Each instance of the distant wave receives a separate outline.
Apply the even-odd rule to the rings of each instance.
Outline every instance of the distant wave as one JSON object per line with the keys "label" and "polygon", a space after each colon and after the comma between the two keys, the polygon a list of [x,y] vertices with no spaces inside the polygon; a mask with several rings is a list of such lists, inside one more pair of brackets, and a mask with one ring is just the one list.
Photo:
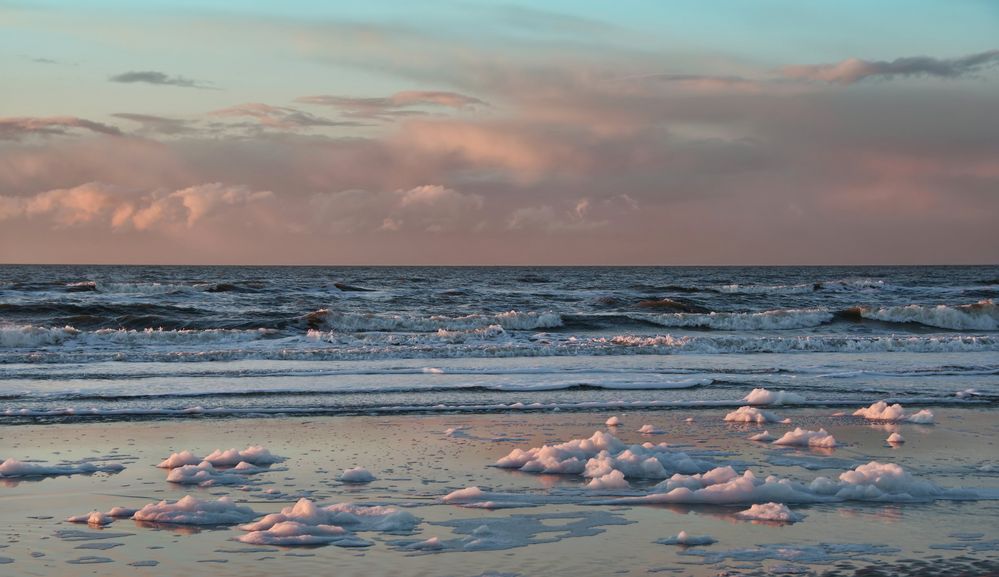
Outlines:
{"label": "distant wave", "polygon": [[746,313],[715,312],[704,314],[677,313],[663,314],[629,315],[631,317],[666,327],[682,327],[740,331],[778,330],[797,329],[815,327],[828,323],[834,319],[835,315],[827,310],[821,309],[793,309]]}
{"label": "distant wave", "polygon": [[[991,336],[949,335],[887,335],[869,336],[835,335],[764,336],[746,335],[642,335],[626,334],[602,337],[582,337],[553,334],[516,338],[506,334],[493,338],[469,338],[455,341],[452,336],[435,333],[367,333],[362,336],[328,333],[320,339],[273,339],[271,343],[257,342],[264,335],[252,332],[226,333],[202,337],[194,332],[193,338],[233,339],[235,343],[216,343],[190,350],[177,346],[136,346],[127,349],[91,347],[19,347],[0,350],[0,363],[69,363],[107,360],[157,362],[198,362],[252,359],[283,360],[334,360],[488,358],[650,354],[748,354],[822,352],[968,352],[999,351],[999,338]],[[105,333],[113,338],[137,339],[148,338],[146,332]],[[183,339],[185,333],[162,331],[171,339]],[[241,340],[250,340],[254,346],[233,347]],[[162,333],[151,332],[152,338],[161,338]]]}
{"label": "distant wave", "polygon": [[379,314],[367,314],[348,312],[338,312],[327,309],[321,309],[305,316],[311,327],[324,327],[343,332],[391,331],[400,332],[427,332],[484,329],[495,324],[505,330],[531,330],[543,328],[553,328],[562,326],[562,319],[559,314],[551,311],[541,312],[521,312],[514,310],[496,314],[476,314],[454,317],[438,315],[424,317],[405,315]]}
{"label": "distant wave", "polygon": [[30,348],[66,344],[109,345],[182,344],[215,344],[251,341],[276,334],[276,331],[269,329],[245,330],[213,329],[202,330],[126,329],[101,329],[94,331],[81,331],[71,326],[57,327],[38,327],[30,325],[0,326],[0,348]]}
{"label": "distant wave", "polygon": [[821,291],[841,292],[879,290],[892,287],[884,281],[877,279],[841,279],[837,280],[819,281],[796,284],[764,285],[748,285],[732,284],[716,287],[718,291],[728,293],[757,294],[797,294]]}

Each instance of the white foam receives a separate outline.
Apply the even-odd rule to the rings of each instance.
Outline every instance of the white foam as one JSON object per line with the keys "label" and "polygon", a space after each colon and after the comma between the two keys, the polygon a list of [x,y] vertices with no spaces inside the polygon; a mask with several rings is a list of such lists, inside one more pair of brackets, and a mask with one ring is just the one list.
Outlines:
{"label": "white foam", "polygon": [[321,508],[309,499],[303,497],[294,506],[282,508],[281,512],[267,515],[257,522],[243,525],[240,528],[246,531],[268,531],[278,524],[290,521],[307,525],[335,525],[345,527],[355,531],[378,531],[392,533],[408,533],[420,523],[420,519],[407,512],[388,506],[362,506],[351,503],[340,503]]}
{"label": "white foam", "polygon": [[238,505],[229,497],[222,497],[215,501],[201,500],[189,495],[175,502],[164,500],[154,504],[148,504],[134,513],[133,519],[139,521],[162,523],[192,525],[227,525],[248,522],[259,515],[249,507]]}
{"label": "white foam", "polygon": [[16,459],[7,459],[0,462],[0,478],[40,477],[45,476],[65,476],[81,474],[91,474],[99,472],[115,473],[124,470],[125,466],[118,464],[106,464],[100,465],[89,462],[51,465],[20,461]]}
{"label": "white foam", "polygon": [[659,429],[653,425],[649,424],[643,424],[638,431],[639,433],[644,434],[652,435],[653,434],[662,434],[666,433],[663,430]]}
{"label": "white foam", "polygon": [[78,523],[85,523],[94,526],[102,526],[110,524],[114,521],[114,517],[96,510],[84,515],[72,516],[66,519],[67,522]]}
{"label": "white foam", "polygon": [[339,526],[324,524],[309,524],[293,521],[287,521],[274,524],[265,530],[252,531],[244,535],[237,537],[238,541],[250,544],[280,546],[301,546],[331,544],[345,544],[349,546],[367,546],[371,544],[359,539],[350,532]]}
{"label": "white foam", "polygon": [[157,467],[162,468],[172,469],[188,465],[199,465],[203,460],[202,458],[198,457],[189,450],[184,450],[184,451],[173,453],[157,465]]}
{"label": "white foam", "polygon": [[703,474],[691,475],[674,475],[656,486],[654,492],[643,497],[618,499],[622,502],[642,502],[731,505],[774,502],[791,503],[805,503],[851,501],[904,502],[930,501],[939,499],[954,500],[972,500],[985,497],[974,490],[941,488],[927,481],[915,478],[898,465],[873,461],[842,473],[836,481],[822,476],[807,484],[788,479],[771,476],[761,479],[748,470],[740,475],[730,466],[715,468]]}
{"label": "white foam", "polygon": [[247,479],[241,474],[243,470],[231,469],[232,472],[216,469],[209,461],[203,461],[197,465],[184,465],[170,470],[166,478],[168,482],[184,485],[198,485],[204,487],[223,485],[243,484]]}
{"label": "white foam", "polygon": [[745,520],[760,521],[782,523],[796,523],[804,518],[803,514],[792,512],[784,503],[767,502],[769,503],[762,503],[754,504],[748,509],[735,514],[736,517]]}
{"label": "white foam", "polygon": [[747,439],[754,441],[765,442],[769,442],[777,439],[766,430],[762,432],[751,436]]}
{"label": "white foam", "polygon": [[887,439],[886,442],[890,444],[901,444],[906,442],[903,436],[897,432],[892,432]]}
{"label": "white foam", "polygon": [[826,448],[832,448],[836,446],[836,439],[821,427],[818,431],[804,430],[799,427],[792,431],[787,432],[780,438],[772,442],[777,445],[798,446],[804,446]]}
{"label": "white foam", "polygon": [[621,425],[622,423],[621,419],[617,416],[612,416],[606,420],[605,425],[609,427],[616,427]]}
{"label": "white foam", "polygon": [[734,411],[728,413],[724,418],[725,421],[734,422],[755,423],[760,424],[777,422],[781,420],[777,415],[771,412],[765,411],[749,406],[743,406]]}
{"label": "white foam", "polygon": [[586,488],[592,490],[617,490],[626,489],[630,487],[629,483],[625,478],[624,474],[621,470],[615,469],[599,477],[594,477],[587,483]]}
{"label": "white foam", "polygon": [[376,480],[376,477],[366,469],[362,467],[356,467],[354,468],[346,469],[338,478],[341,482],[348,483],[359,484],[368,483]]}
{"label": "white foam", "polygon": [[802,403],[806,400],[803,396],[782,390],[780,391],[771,391],[764,388],[755,388],[741,400],[750,405],[777,405]]}
{"label": "white foam", "polygon": [[258,465],[268,465],[277,463],[285,460],[286,458],[271,454],[269,450],[259,445],[252,445],[241,451],[235,449],[221,450],[217,449],[205,457],[204,460],[209,462],[216,466],[234,466],[242,462]]}
{"label": "white foam", "polygon": [[898,403],[890,405],[884,401],[878,401],[867,407],[856,410],[852,415],[864,417],[869,420],[894,421],[905,421],[920,424],[932,424],[934,419],[932,411],[925,409],[919,411],[912,415],[906,415],[904,408]]}
{"label": "white foam", "polygon": [[665,443],[656,444],[648,443],[628,446],[609,433],[597,430],[589,439],[575,439],[564,443],[533,448],[527,450],[515,449],[495,463],[497,467],[518,469],[525,472],[556,474],[572,474],[592,478],[602,478],[616,470],[621,472],[625,478],[662,479],[676,472],[694,473],[710,468],[710,464],[693,458],[685,453],[671,450]]}

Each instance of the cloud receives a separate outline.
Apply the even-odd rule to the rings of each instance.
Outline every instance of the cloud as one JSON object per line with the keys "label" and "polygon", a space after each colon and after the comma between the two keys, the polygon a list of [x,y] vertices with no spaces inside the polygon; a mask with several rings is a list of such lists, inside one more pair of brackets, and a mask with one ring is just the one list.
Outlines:
{"label": "cloud", "polygon": [[191,122],[187,120],[171,118],[147,114],[131,113],[113,113],[111,116],[139,123],[141,127],[140,130],[145,133],[168,135],[177,135],[195,132]]}
{"label": "cloud", "polygon": [[481,213],[486,202],[482,195],[462,193],[440,185],[422,185],[416,187],[388,192],[377,192],[358,190],[316,194],[311,197],[309,203],[313,218],[320,224],[339,231],[351,233],[372,232],[400,232],[437,233],[482,230]]}
{"label": "cloud", "polygon": [[56,227],[69,227],[93,224],[118,230],[131,229],[142,231],[162,227],[182,227],[191,228],[223,207],[246,205],[271,199],[274,195],[268,191],[254,191],[242,186],[229,186],[218,183],[202,184],[167,193],[156,191],[149,193],[136,193],[118,186],[97,182],[93,182],[66,189],[56,189],[24,197],[0,196],[0,220],[27,219],[47,219]]}
{"label": "cloud", "polygon": [[53,116],[51,117],[8,117],[0,118],[0,140],[14,140],[33,135],[42,136],[67,134],[71,129],[80,129],[106,135],[119,136],[123,133],[117,127],[73,116]]}
{"label": "cloud", "polygon": [[402,91],[387,97],[372,97],[364,98],[327,95],[306,96],[298,98],[296,102],[333,107],[339,109],[344,116],[385,120],[402,116],[426,114],[421,108],[429,107],[446,108],[457,110],[486,105],[483,100],[455,92],[441,91]]}
{"label": "cloud", "polygon": [[363,126],[363,124],[352,121],[335,121],[293,108],[272,106],[262,103],[246,103],[210,112],[209,116],[222,117],[246,117],[254,119],[261,126],[278,129],[293,130],[320,127],[351,126]]}
{"label": "cloud", "polygon": [[847,85],[853,84],[868,78],[893,79],[897,77],[921,76],[947,78],[954,78],[975,73],[987,68],[999,65],[999,50],[991,50],[958,58],[940,59],[924,56],[899,58],[891,61],[871,61],[854,58],[831,64],[789,66],[782,69],[782,73],[788,78],[817,81]]}
{"label": "cloud", "polygon": [[171,76],[159,71],[130,71],[114,75],[109,78],[110,82],[125,83],[141,83],[157,85],[190,88],[216,90],[209,83],[205,83],[179,76]]}

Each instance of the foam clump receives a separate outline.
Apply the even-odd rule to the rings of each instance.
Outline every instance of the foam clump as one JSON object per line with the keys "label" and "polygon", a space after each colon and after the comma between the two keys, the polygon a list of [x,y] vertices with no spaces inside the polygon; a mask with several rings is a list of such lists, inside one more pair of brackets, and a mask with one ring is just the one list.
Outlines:
{"label": "foam clump", "polygon": [[755,423],[759,424],[779,422],[780,418],[772,412],[763,411],[751,406],[743,406],[734,411],[730,412],[724,417],[724,421],[731,422]]}
{"label": "foam clump", "polygon": [[363,506],[350,503],[341,503],[319,508],[313,501],[303,497],[293,506],[283,508],[280,513],[269,514],[256,522],[239,526],[247,532],[269,531],[277,525],[287,522],[293,522],[311,526],[326,525],[334,525],[348,528],[352,530],[377,531],[392,533],[408,533],[420,523],[420,519],[409,513],[389,506]]}
{"label": "foam clump", "polygon": [[783,503],[768,502],[764,503],[754,504],[748,509],[735,514],[737,518],[745,520],[770,522],[781,523],[796,523],[804,518],[803,514],[793,512]]}
{"label": "foam clump", "polygon": [[233,467],[243,463],[260,466],[265,466],[274,464],[284,461],[284,457],[274,455],[267,449],[258,445],[252,445],[241,451],[234,448],[226,450],[217,449],[201,459],[189,450],[174,453],[157,465],[159,468],[173,469],[185,466],[198,465],[203,462],[207,462],[216,467]]}
{"label": "foam clump", "polygon": [[677,535],[657,540],[655,543],[667,545],[678,545],[687,547],[711,545],[718,541],[709,535],[698,536],[690,535],[685,531],[681,530]]}
{"label": "foam clump", "polygon": [[782,390],[780,391],[773,391],[763,388],[755,388],[741,400],[751,405],[777,405],[801,403],[805,401],[804,397],[798,394]]}
{"label": "foam clump", "polygon": [[623,423],[620,418],[616,416],[612,416],[605,421],[605,425],[609,427],[615,427],[619,426]]}
{"label": "foam clump", "polygon": [[670,450],[665,443],[655,444],[627,445],[609,433],[597,431],[590,438],[572,440],[564,443],[533,448],[528,450],[516,449],[496,462],[496,467],[518,469],[525,472],[553,474],[573,474],[591,478],[603,477],[618,469],[627,478],[640,478],[663,479],[674,473],[695,473],[707,470],[710,464],[692,458],[685,453]]}
{"label": "foam clump", "polygon": [[341,544],[349,546],[369,546],[369,542],[360,540],[350,532],[339,526],[320,524],[314,525],[292,521],[285,521],[273,525],[266,530],[252,531],[244,535],[237,537],[238,541],[249,544],[283,546],[302,546],[332,544]]}
{"label": "foam clump", "polygon": [[242,475],[250,472],[260,472],[256,467],[251,470],[238,466],[232,469],[235,473],[216,469],[209,461],[203,461],[197,465],[186,465],[170,470],[166,478],[168,482],[184,485],[198,485],[204,487],[239,484],[246,481]]}
{"label": "foam clump", "polygon": [[354,467],[356,468],[347,469],[337,478],[343,483],[362,484],[371,482],[377,479],[376,477],[366,469],[362,467]]}
{"label": "foam clump", "polygon": [[766,430],[762,432],[751,436],[747,439],[754,441],[765,442],[770,442],[775,440],[776,438]]}
{"label": "foam clump", "polygon": [[929,409],[923,409],[912,415],[906,415],[904,408],[899,404],[888,405],[886,401],[878,401],[867,407],[856,410],[852,415],[864,417],[869,420],[894,421],[904,421],[919,424],[932,424],[934,420],[934,414]]}
{"label": "foam clump", "polygon": [[626,480],[623,472],[615,469],[599,477],[594,477],[587,483],[586,488],[592,490],[618,490],[630,488],[630,483]]}
{"label": "foam clump", "polygon": [[76,523],[85,523],[92,526],[102,526],[110,524],[114,521],[114,518],[107,514],[95,510],[85,515],[72,516],[66,519],[67,522]]}
{"label": "foam clump", "polygon": [[72,464],[49,465],[37,463],[20,461],[16,459],[8,459],[0,461],[0,478],[40,477],[47,476],[67,476],[79,474],[91,474],[99,472],[113,473],[122,471],[125,467],[119,464],[111,464],[99,465],[88,462]]}
{"label": "foam clump", "polygon": [[677,474],[655,486],[652,494],[636,498],[624,498],[618,501],[727,505],[775,502],[794,503],[836,502],[845,501],[914,502],[942,499],[957,500],[971,500],[979,498],[979,494],[971,490],[941,488],[928,481],[915,478],[898,465],[873,461],[841,473],[836,481],[821,476],[807,484],[771,475],[762,479],[747,470],[740,475],[730,466],[716,468],[702,474],[688,475]]}
{"label": "foam clump", "polygon": [[800,428],[788,432],[772,443],[776,445],[795,446],[802,446],[826,448],[833,448],[837,444],[835,438],[824,429],[820,429],[817,431],[805,430]]}
{"label": "foam clump", "polygon": [[184,450],[184,451],[173,453],[156,466],[160,468],[173,469],[189,465],[197,465],[204,460],[197,456],[189,450]]}
{"label": "foam clump", "polygon": [[639,433],[644,434],[664,434],[664,431],[650,424],[644,424],[638,431]]}
{"label": "foam clump", "polygon": [[201,500],[189,495],[173,503],[164,500],[154,504],[148,504],[134,513],[132,519],[139,521],[174,524],[197,525],[228,525],[248,522],[259,515],[249,507],[238,505],[229,497],[222,497],[215,501]]}
{"label": "foam clump", "polygon": [[890,444],[901,444],[906,442],[903,436],[897,432],[893,432],[887,439],[886,442]]}

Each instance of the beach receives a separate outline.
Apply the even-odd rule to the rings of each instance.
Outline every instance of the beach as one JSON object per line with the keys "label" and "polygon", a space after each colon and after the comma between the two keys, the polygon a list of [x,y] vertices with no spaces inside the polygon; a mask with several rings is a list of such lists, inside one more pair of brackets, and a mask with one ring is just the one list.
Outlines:
{"label": "beach", "polygon": [[[957,568],[982,560],[996,571],[994,522],[999,505],[995,412],[987,409],[938,409],[934,425],[872,423],[862,417],[832,416],[832,409],[773,409],[792,423],[763,425],[723,422],[725,410],[615,411],[622,425],[606,427],[607,412],[241,419],[210,419],[14,426],[3,429],[6,451],[42,460],[124,465],[122,472],[4,480],[2,499],[5,523],[0,573],[15,575],[121,574],[294,575],[335,567],[338,574],[431,575],[644,575],[654,573],[690,575],[791,573],[818,574],[898,563],[898,574],[919,574],[916,559]],[[738,519],[744,505],[655,504],[615,503],[616,498],[649,494],[658,479],[641,480],[622,490],[591,490],[579,474],[535,474],[494,467],[509,451],[589,437],[596,431],[609,432],[629,444],[661,443],[721,466],[730,463],[766,475],[806,480],[831,475],[870,461],[892,462],[941,487],[978,488],[987,500],[909,500],[898,496],[867,501],[791,504],[803,521],[786,523]],[[323,505],[346,502],[396,507],[420,520],[410,531],[357,531],[364,546],[295,547],[245,544],[234,540],[248,533],[235,527],[158,524],[119,519],[102,528],[64,521],[70,516],[183,498],[186,494],[209,500],[225,495],[261,514],[276,512],[304,497]],[[258,444],[287,459],[247,478],[245,485],[199,487],[166,482],[167,471],[154,466],[171,453],[188,449],[199,452]],[[839,447],[831,450],[783,447],[747,439],[765,429],[778,436],[797,426],[834,432]],[[508,508],[500,502],[483,509],[442,501],[449,493],[474,486],[519,500]],[[655,543],[683,532],[718,540],[710,546],[685,547]],[[377,478],[367,484],[337,482],[343,470],[363,466]],[[441,549],[413,550],[412,544],[437,538]],[[894,447],[885,442],[890,430],[901,433],[907,441]],[[469,536],[484,527],[480,546],[469,546]],[[636,432],[648,423],[661,431],[651,435]]]}

